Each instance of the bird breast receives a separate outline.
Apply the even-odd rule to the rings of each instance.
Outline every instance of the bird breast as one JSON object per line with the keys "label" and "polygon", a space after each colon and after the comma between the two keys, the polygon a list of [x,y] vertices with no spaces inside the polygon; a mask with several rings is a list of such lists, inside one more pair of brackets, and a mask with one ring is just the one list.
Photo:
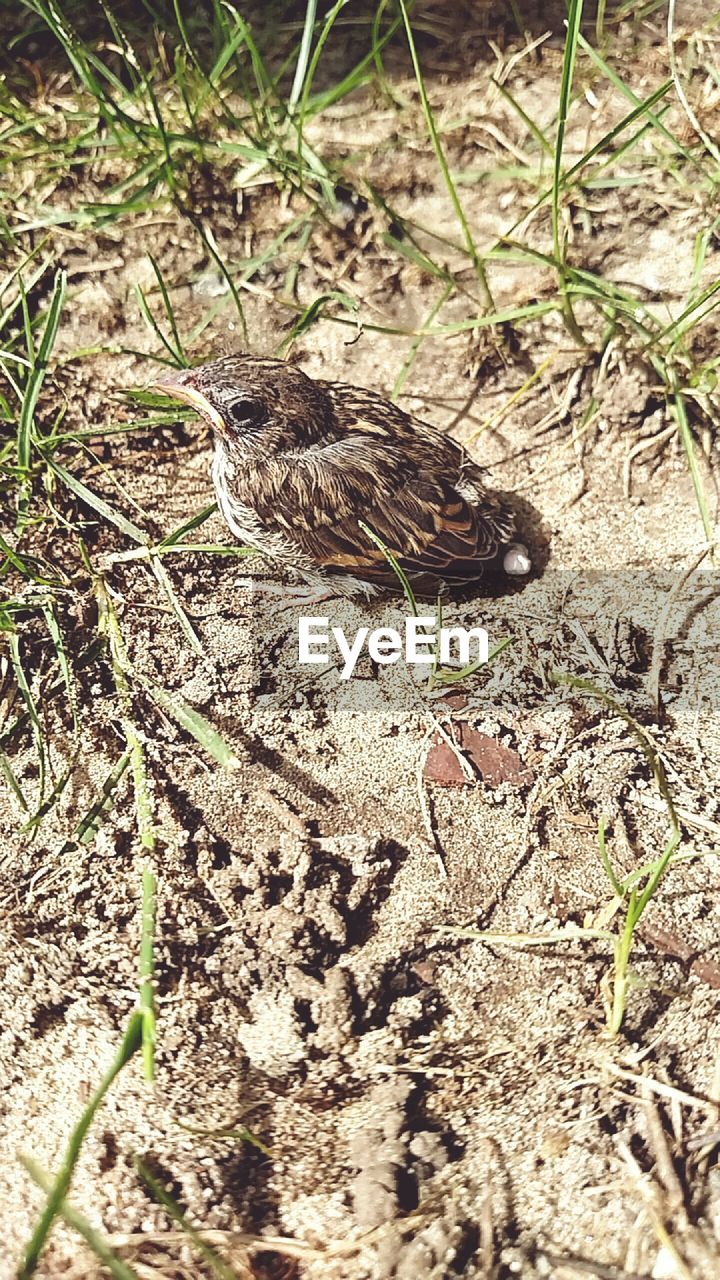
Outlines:
{"label": "bird breast", "polygon": [[312,567],[312,563],[289,538],[277,530],[268,529],[252,507],[240,501],[235,495],[236,464],[229,455],[223,441],[218,439],[216,443],[211,472],[221,514],[231,531],[241,543],[251,547],[265,555],[295,564],[298,568]]}

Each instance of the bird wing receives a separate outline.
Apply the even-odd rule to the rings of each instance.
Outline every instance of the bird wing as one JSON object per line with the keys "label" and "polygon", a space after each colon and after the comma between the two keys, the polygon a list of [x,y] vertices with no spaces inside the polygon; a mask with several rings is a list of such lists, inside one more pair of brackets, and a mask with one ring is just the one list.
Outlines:
{"label": "bird wing", "polygon": [[483,562],[493,559],[514,528],[512,517],[500,501],[473,484],[478,500],[469,500],[460,493],[465,465],[462,450],[453,442],[440,436],[441,446],[428,457],[427,441],[406,440],[402,449],[391,447],[376,430],[372,435],[356,430],[339,440],[266,460],[246,482],[252,486],[252,503],[262,523],[284,534],[309,560],[327,570],[381,582],[393,577],[385,555],[361,527],[361,521],[371,529],[406,572],[462,582],[479,578]]}

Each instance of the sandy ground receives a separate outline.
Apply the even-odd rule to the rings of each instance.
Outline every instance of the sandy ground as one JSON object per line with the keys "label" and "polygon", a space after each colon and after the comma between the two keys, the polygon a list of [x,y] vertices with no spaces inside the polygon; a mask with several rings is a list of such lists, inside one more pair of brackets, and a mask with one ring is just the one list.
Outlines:
{"label": "sandy ground", "polygon": [[[297,664],[297,614],[254,589],[268,571],[259,563],[183,554],[165,563],[204,647],[201,659],[188,648],[151,575],[137,562],[108,568],[134,670],[199,709],[236,748],[238,768],[223,769],[140,692],[135,712],[146,741],[159,829],[158,1083],[149,1091],[134,1064],[122,1074],[94,1123],[73,1184],[72,1200],[145,1276],[205,1275],[139,1181],[131,1160],[139,1154],[198,1225],[234,1235],[237,1274],[318,1280],[465,1277],[719,1277],[720,1187],[716,1175],[718,1068],[720,762],[717,575],[707,561],[680,587],[704,540],[684,454],[672,438],[633,460],[629,495],[622,474],[632,448],[668,423],[652,373],[615,347],[601,372],[547,316],[498,352],[468,335],[422,342],[400,402],[466,441],[499,487],[522,495],[537,571],[522,591],[450,606],[448,619],[486,625],[492,642],[513,641],[487,670],[451,697],[429,693],[403,670],[362,661],[354,678]],[[13,798],[1,799],[4,972],[0,997],[2,1276],[11,1276],[41,1200],[16,1163],[18,1149],[55,1169],[84,1103],[110,1061],[136,993],[140,869],[129,776],[92,846],[60,850],[123,750],[111,678],[95,665],[83,684],[83,749],[68,788],[32,843],[17,841]],[[73,298],[61,336],[62,355],[102,340],[150,352],[154,347],[131,301],[134,282],[150,282],[148,248],[181,287],[174,295],[185,332],[205,310],[212,271],[171,214],[129,228],[110,227],[94,251],[114,265],[72,276],[88,242],[66,237]],[[573,256],[673,313],[684,299],[700,217],[693,196],[655,194],[650,185],[593,192],[592,236],[575,219]],[[613,1041],[604,1030],[612,947],[601,938],[522,946],[467,937],[466,929],[535,936],[573,926],[618,927],[596,841],[599,816],[608,817],[608,847],[619,876],[656,858],[668,837],[668,818],[636,736],[622,717],[590,695],[555,682],[557,672],[592,680],[652,732],[684,822],[680,852],[638,930],[624,1032]],[[96,443],[107,472],[73,455],[85,481],[149,529],[169,531],[211,500],[209,437],[196,422]],[[384,250],[372,213],[350,214],[342,226],[313,233],[302,275],[304,299],[330,287],[347,289],[384,325],[420,325],[437,297],[438,283]],[[356,163],[407,215],[457,234],[413,108],[394,140],[395,113],[370,99],[327,113],[314,142],[363,152]],[[306,371],[389,391],[408,351],[408,339],[318,321],[293,349]],[[113,393],[149,380],[152,361],[111,354],[61,365],[54,386],[69,399],[68,429],[132,415]],[[484,164],[483,127],[514,128],[479,61],[448,87],[444,112],[477,118],[448,142],[455,166]],[[463,189],[463,201],[482,245],[528,209],[533,196],[507,180]],[[272,297],[286,263],[277,261],[245,306],[252,350],[272,354],[288,321]],[[500,261],[489,272],[497,304],[514,306],[545,295],[548,271]],[[514,86],[539,115],[552,116],[559,55],[550,45]],[[42,1277],[99,1275],[74,1236],[57,1227],[39,1272]],[[625,109],[607,90],[606,101],[578,105],[568,140],[569,159]],[[242,225],[260,245],[293,210],[263,188],[244,202]],[[329,603],[333,625],[399,625],[404,607]],[[470,728],[486,736],[484,766],[465,750],[467,779],[448,787],[432,777],[458,763],[445,743],[467,743]],[[227,307],[199,342],[196,359],[242,346]],[[112,529],[88,526],[95,563],[129,545]],[[51,722],[58,773],[72,746],[67,715],[56,705]],[[223,251],[238,243],[233,212],[217,203],[213,228]],[[550,355],[544,375],[495,426],[475,436]],[[661,655],[662,725],[653,714],[652,650]],[[78,647],[93,637],[91,601],[75,618]],[[250,1269],[244,1270],[244,1237],[268,1236]],[[14,766],[29,785],[32,753],[23,746]],[[641,58],[624,70],[641,94],[645,72]],[[265,1154],[236,1136],[245,1124],[263,1141]],[[446,323],[467,314],[458,300],[442,313]],[[202,535],[227,540],[217,516]],[[546,243],[545,214],[527,235]],[[707,282],[719,273],[717,250],[706,261]],[[584,427],[591,388],[599,410]],[[701,463],[714,508],[714,479]]]}

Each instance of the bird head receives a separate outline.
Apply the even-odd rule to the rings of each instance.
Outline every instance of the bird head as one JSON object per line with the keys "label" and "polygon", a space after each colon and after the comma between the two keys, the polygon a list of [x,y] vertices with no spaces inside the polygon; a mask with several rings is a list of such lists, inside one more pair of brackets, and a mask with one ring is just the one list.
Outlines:
{"label": "bird head", "polygon": [[293,433],[299,430],[306,439],[320,433],[332,409],[328,396],[322,388],[295,366],[280,360],[247,356],[231,356],[192,368],[164,373],[151,384],[150,389],[192,405],[227,445],[246,443],[263,428],[274,427]]}

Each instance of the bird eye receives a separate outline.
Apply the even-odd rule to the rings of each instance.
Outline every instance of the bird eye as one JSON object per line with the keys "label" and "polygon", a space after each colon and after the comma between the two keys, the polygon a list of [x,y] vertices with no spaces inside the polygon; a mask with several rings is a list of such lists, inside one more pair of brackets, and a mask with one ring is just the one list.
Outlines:
{"label": "bird eye", "polygon": [[249,398],[238,398],[229,405],[227,411],[230,426],[240,429],[258,425],[265,415],[265,407],[261,401]]}

